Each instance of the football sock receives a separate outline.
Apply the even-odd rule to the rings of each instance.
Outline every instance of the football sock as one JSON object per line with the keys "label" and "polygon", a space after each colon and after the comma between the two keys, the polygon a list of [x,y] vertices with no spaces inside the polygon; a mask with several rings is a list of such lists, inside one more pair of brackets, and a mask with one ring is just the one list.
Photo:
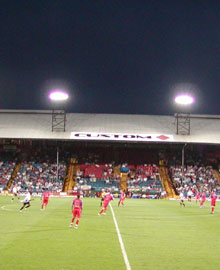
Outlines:
{"label": "football sock", "polygon": [[101,214],[102,214],[104,210],[103,209],[98,213]]}

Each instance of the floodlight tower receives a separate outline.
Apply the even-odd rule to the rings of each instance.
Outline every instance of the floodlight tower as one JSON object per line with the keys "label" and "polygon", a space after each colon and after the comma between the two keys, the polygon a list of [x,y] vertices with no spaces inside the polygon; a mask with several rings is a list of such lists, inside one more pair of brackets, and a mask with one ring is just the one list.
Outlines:
{"label": "floodlight tower", "polygon": [[[65,132],[66,124],[66,113],[64,109],[63,110],[64,104],[67,100],[68,100],[69,96],[67,92],[60,90],[56,90],[58,89],[51,91],[48,96],[51,101],[53,102],[52,119],[52,132],[57,131],[61,131]],[[57,163],[56,178],[58,181],[59,175],[59,148],[57,145]]]}
{"label": "floodlight tower", "polygon": [[64,109],[63,109],[65,101],[67,101],[69,97],[68,93],[64,91],[57,89],[55,89],[49,93],[49,98],[53,103],[54,109],[53,107],[52,114],[52,132],[57,131],[61,131],[65,132],[66,128],[66,113]]}
{"label": "floodlight tower", "polygon": [[[190,135],[190,119],[189,106],[194,103],[195,100],[193,96],[186,94],[180,94],[175,97],[175,102],[179,105],[185,108],[185,113],[177,113],[175,114],[177,127],[177,132],[175,133],[182,135]],[[184,172],[185,154],[185,148],[187,145],[188,144],[184,144],[182,148],[182,164],[181,168],[182,174],[182,182],[183,184],[184,176]]]}

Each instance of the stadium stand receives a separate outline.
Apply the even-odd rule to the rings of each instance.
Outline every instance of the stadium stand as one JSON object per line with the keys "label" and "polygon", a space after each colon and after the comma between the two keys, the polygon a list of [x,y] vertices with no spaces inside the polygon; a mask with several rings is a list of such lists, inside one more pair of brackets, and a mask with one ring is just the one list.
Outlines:
{"label": "stadium stand", "polygon": [[[23,189],[30,187],[37,191],[47,187],[54,192],[61,191],[71,194],[72,190],[89,187],[94,191],[110,187],[114,190],[124,189],[136,192],[145,192],[149,194],[159,194],[165,190],[168,197],[174,197],[178,194],[182,179],[180,170],[181,164],[181,154],[183,146],[187,143],[185,150],[185,164],[186,164],[184,184],[188,187],[207,187],[207,189],[216,188],[219,192],[219,170],[217,166],[220,162],[219,136],[220,132],[219,125],[219,117],[194,115],[191,120],[192,135],[186,136],[177,135],[173,116],[147,116],[137,115],[129,116],[125,115],[85,114],[67,114],[68,124],[65,133],[51,132],[51,111],[5,111],[0,112],[4,117],[1,123],[4,127],[0,144],[1,177],[0,181],[2,187],[9,188],[11,184],[20,183]],[[56,179],[56,152],[59,147],[59,179]],[[205,174],[203,168],[199,177],[195,166],[205,167]],[[193,170],[189,165],[193,167],[196,176],[192,179],[189,170]],[[4,159],[3,151],[7,152],[8,158]],[[142,142],[142,138],[147,139]]]}

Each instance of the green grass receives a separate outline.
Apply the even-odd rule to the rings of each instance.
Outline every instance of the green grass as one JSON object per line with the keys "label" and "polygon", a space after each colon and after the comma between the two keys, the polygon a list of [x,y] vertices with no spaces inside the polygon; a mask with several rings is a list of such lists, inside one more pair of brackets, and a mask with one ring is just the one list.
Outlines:
{"label": "green grass", "polygon": [[[37,269],[44,270],[48,269],[59,270],[80,269],[84,270],[115,269],[126,269],[111,212],[109,208],[106,216],[97,216],[100,200],[96,199],[84,199],[84,208],[78,231],[68,227],[71,217],[71,198],[50,198],[48,208],[44,211],[40,211],[41,200],[35,197],[31,207],[22,213],[18,211],[21,206],[20,202],[16,200],[11,204],[10,197],[0,196],[0,270],[23,270]],[[186,208],[180,208],[177,201],[141,200],[125,200],[126,208],[117,207],[117,198],[112,204],[124,244],[132,270],[152,269],[159,270],[189,270],[196,269],[200,270],[215,269],[220,269],[219,263],[220,245],[220,211],[218,202],[214,215],[210,215],[210,203],[206,201],[206,209],[201,209],[193,202],[186,202]]]}

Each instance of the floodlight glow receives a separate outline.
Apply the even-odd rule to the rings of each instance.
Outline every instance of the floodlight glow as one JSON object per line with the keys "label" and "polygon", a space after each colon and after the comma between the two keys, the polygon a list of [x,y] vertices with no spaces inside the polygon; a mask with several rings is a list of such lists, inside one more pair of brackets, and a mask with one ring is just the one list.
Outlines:
{"label": "floodlight glow", "polygon": [[65,92],[63,92],[59,90],[55,90],[49,94],[49,98],[54,101],[64,101],[68,99],[69,97],[69,95]]}
{"label": "floodlight glow", "polygon": [[192,96],[188,95],[179,95],[175,97],[175,102],[182,105],[189,105],[193,103],[194,103],[194,98]]}

